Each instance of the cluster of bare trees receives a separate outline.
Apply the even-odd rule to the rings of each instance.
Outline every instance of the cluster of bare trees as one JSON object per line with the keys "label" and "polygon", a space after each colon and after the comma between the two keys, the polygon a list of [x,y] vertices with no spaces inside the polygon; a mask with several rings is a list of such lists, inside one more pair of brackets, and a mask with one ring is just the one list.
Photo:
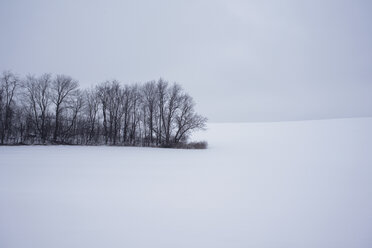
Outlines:
{"label": "cluster of bare trees", "polygon": [[49,74],[44,74],[40,76],[28,76],[22,79],[10,71],[4,71],[0,79],[0,132],[1,144],[76,144],[95,145],[100,144],[142,146],[176,146],[180,144],[186,144],[189,136],[195,130],[204,129],[207,120],[195,112],[193,99],[183,90],[179,84],[170,84],[162,79],[141,84],[122,85],[116,80],[102,83],[95,87],[85,90],[81,90],[77,81],[68,76],[62,75],[53,76]]}

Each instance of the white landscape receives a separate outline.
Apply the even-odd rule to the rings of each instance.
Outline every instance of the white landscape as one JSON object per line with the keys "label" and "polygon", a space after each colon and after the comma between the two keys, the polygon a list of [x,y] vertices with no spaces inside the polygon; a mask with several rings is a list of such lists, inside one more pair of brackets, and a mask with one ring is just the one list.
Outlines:
{"label": "white landscape", "polygon": [[205,150],[193,150],[127,147],[91,146],[0,146],[0,247],[12,248],[19,247],[35,248],[96,247],[170,247],[310,247],[346,247],[372,247],[372,117],[328,120],[261,123],[208,124],[208,131],[196,134],[192,139],[209,141],[209,148]]}

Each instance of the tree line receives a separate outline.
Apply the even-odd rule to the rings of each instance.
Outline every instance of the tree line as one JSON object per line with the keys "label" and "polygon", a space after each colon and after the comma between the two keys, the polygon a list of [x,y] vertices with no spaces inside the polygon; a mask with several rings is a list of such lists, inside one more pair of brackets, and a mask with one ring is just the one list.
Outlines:
{"label": "tree line", "polygon": [[78,81],[66,75],[58,75],[54,76],[48,73],[38,76],[29,75],[22,78],[9,71],[4,71],[0,79],[0,144],[47,144],[112,145],[178,147],[186,144],[191,133],[196,130],[204,129],[207,119],[195,112],[195,104],[191,96],[186,93],[178,83],[171,84],[162,79],[141,84],[122,85],[116,80],[106,81],[88,89],[80,90]]}

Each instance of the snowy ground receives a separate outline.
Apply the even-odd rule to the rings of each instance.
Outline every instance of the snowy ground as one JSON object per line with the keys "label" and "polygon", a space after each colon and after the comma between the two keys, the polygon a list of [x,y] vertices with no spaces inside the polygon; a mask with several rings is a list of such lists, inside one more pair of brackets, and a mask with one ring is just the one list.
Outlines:
{"label": "snowy ground", "polygon": [[243,247],[328,247],[347,248],[372,247],[372,118],[292,122],[236,124],[211,124],[208,131],[196,136],[209,141],[209,150],[173,150],[148,148],[37,146],[33,147],[0,147],[0,248],[24,248],[119,247],[123,248],[148,247],[170,248],[187,247],[222,247],[226,248]]}

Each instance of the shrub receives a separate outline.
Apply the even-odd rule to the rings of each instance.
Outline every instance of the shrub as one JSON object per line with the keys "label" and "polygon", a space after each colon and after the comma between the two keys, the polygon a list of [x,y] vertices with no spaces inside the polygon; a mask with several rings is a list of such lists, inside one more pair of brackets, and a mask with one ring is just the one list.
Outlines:
{"label": "shrub", "polygon": [[187,149],[207,149],[208,145],[209,144],[205,141],[202,141],[198,142],[191,142],[187,144]]}
{"label": "shrub", "polygon": [[176,143],[164,144],[160,146],[163,148],[168,148],[185,149],[207,149],[208,145],[209,144],[205,141],[202,141],[198,142],[192,142],[188,143],[184,142]]}

